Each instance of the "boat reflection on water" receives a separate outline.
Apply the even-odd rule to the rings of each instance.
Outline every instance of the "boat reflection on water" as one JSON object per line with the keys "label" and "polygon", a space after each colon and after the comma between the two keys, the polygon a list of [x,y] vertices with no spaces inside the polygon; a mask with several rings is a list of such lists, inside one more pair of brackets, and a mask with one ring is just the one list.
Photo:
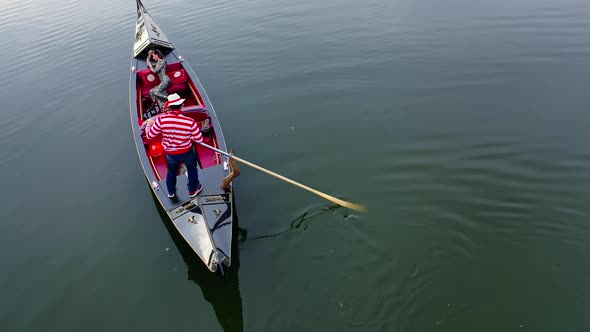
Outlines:
{"label": "boat reflection on water", "polygon": [[223,277],[219,272],[213,273],[207,268],[174,227],[165,211],[157,204],[158,211],[165,226],[184,260],[187,267],[188,279],[193,281],[201,288],[204,298],[212,305],[217,317],[217,319],[225,332],[243,331],[243,317],[242,302],[239,287],[238,269],[240,264],[238,242],[235,237],[241,234],[245,231],[237,228],[238,222],[237,214],[234,215],[234,239],[232,245],[232,251],[231,255],[232,259],[231,267],[224,270]]}
{"label": "boat reflection on water", "polygon": [[[232,264],[230,268],[225,270],[223,277],[219,272],[213,273],[208,269],[194,252],[172,224],[168,216],[158,203],[156,205],[162,221],[179,251],[187,267],[187,278],[193,281],[200,287],[204,297],[213,307],[218,321],[225,332],[243,331],[243,311],[239,285],[238,271],[240,266],[239,249],[239,243],[249,241],[280,236],[297,229],[304,230],[309,226],[309,222],[315,217],[322,214],[341,212],[344,220],[351,217],[346,209],[342,209],[337,205],[325,205],[312,208],[290,222],[289,226],[282,231],[272,234],[268,234],[249,237],[246,230],[238,227],[238,214],[234,213],[232,253]],[[156,200],[153,194],[152,199]]]}

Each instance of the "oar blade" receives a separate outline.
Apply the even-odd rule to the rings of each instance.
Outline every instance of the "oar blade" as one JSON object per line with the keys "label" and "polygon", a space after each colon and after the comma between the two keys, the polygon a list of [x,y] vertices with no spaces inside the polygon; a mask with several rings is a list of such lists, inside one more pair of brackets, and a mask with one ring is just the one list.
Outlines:
{"label": "oar blade", "polygon": [[349,202],[338,199],[337,199],[333,201],[333,202],[342,206],[358,212],[364,213],[368,212],[368,208],[365,206],[360,204],[354,203]]}

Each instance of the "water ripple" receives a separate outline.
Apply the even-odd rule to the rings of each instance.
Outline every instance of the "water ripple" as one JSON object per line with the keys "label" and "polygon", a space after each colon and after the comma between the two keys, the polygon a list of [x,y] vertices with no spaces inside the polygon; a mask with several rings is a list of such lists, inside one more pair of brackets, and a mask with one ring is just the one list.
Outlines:
{"label": "water ripple", "polygon": [[[590,274],[584,262],[588,252],[590,160],[586,93],[588,71],[590,6],[581,2],[516,2],[504,7],[495,2],[451,2],[324,1],[304,3],[282,0],[272,2],[147,0],[143,3],[204,80],[228,131],[253,160],[337,195],[357,196],[372,209],[365,217],[341,216],[306,193],[287,191],[272,179],[244,171],[237,199],[250,234],[280,235],[242,243],[243,263],[240,274],[250,330],[433,330],[449,322],[486,321],[490,311],[505,321],[528,309],[536,315],[544,310],[518,298],[538,298],[546,307],[555,304],[555,322],[571,322],[567,315],[585,308],[570,306],[583,293]],[[83,303],[93,303],[92,312],[104,317],[119,311],[123,329],[134,330],[150,300],[172,294],[170,300],[200,314],[189,325],[216,320],[210,308],[200,306],[201,297],[181,282],[166,283],[161,295],[152,287],[171,276],[168,265],[183,264],[169,257],[159,262],[141,247],[148,230],[163,243],[170,239],[149,225],[152,205],[136,189],[141,180],[136,165],[116,176],[133,158],[133,145],[128,129],[127,91],[128,67],[135,15],[133,2],[57,0],[40,2],[8,0],[0,13],[0,39],[14,51],[4,72],[11,80],[0,80],[4,113],[0,126],[1,164],[7,175],[6,209],[0,233],[6,249],[0,256],[8,271],[0,276],[10,307],[0,318],[10,318],[8,330],[60,329],[58,323],[88,319]],[[497,312],[486,303],[503,303],[507,313]],[[113,306],[112,297],[124,293],[123,305]],[[279,195],[266,199],[260,188]],[[156,315],[171,307],[152,306]],[[322,210],[317,216],[301,206]],[[495,325],[488,330],[511,330]],[[30,273],[32,266],[45,274]],[[170,325],[173,331],[187,326]],[[459,324],[453,330],[470,329]]]}

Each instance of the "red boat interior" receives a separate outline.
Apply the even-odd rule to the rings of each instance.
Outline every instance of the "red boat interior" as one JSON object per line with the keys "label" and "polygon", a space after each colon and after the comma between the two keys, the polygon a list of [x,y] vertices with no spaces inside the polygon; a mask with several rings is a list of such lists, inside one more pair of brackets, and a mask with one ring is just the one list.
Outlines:
{"label": "red boat interior", "polygon": [[[199,92],[180,62],[167,64],[166,72],[173,82],[167,90],[168,94],[177,93],[182,98],[186,99],[183,111],[183,115],[193,118],[197,123],[203,134],[204,139],[204,143],[218,148],[217,137],[213,126],[211,117],[207,110],[207,105],[205,105]],[[149,94],[150,89],[156,86],[160,83],[157,75],[153,74],[149,68],[137,71],[137,96],[138,124],[141,128],[144,122],[144,113],[153,111],[154,106]],[[166,178],[167,166],[166,157],[161,142],[161,135],[149,141],[142,131],[143,143],[154,173],[158,181]],[[200,168],[205,168],[217,165],[222,163],[221,155],[207,148],[194,144],[198,154]],[[151,116],[152,120],[162,113]],[[155,110],[159,111],[157,105]]]}

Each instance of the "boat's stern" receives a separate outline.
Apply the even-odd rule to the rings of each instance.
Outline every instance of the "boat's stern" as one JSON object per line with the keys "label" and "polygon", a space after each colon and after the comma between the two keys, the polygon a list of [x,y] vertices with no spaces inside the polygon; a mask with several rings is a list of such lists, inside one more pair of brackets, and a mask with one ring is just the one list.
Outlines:
{"label": "boat's stern", "polygon": [[207,266],[210,270],[214,272],[218,270],[220,265],[228,267],[231,265],[232,213],[232,200],[231,193],[227,192],[219,195],[210,195],[196,198],[169,211],[173,224],[191,247]]}

